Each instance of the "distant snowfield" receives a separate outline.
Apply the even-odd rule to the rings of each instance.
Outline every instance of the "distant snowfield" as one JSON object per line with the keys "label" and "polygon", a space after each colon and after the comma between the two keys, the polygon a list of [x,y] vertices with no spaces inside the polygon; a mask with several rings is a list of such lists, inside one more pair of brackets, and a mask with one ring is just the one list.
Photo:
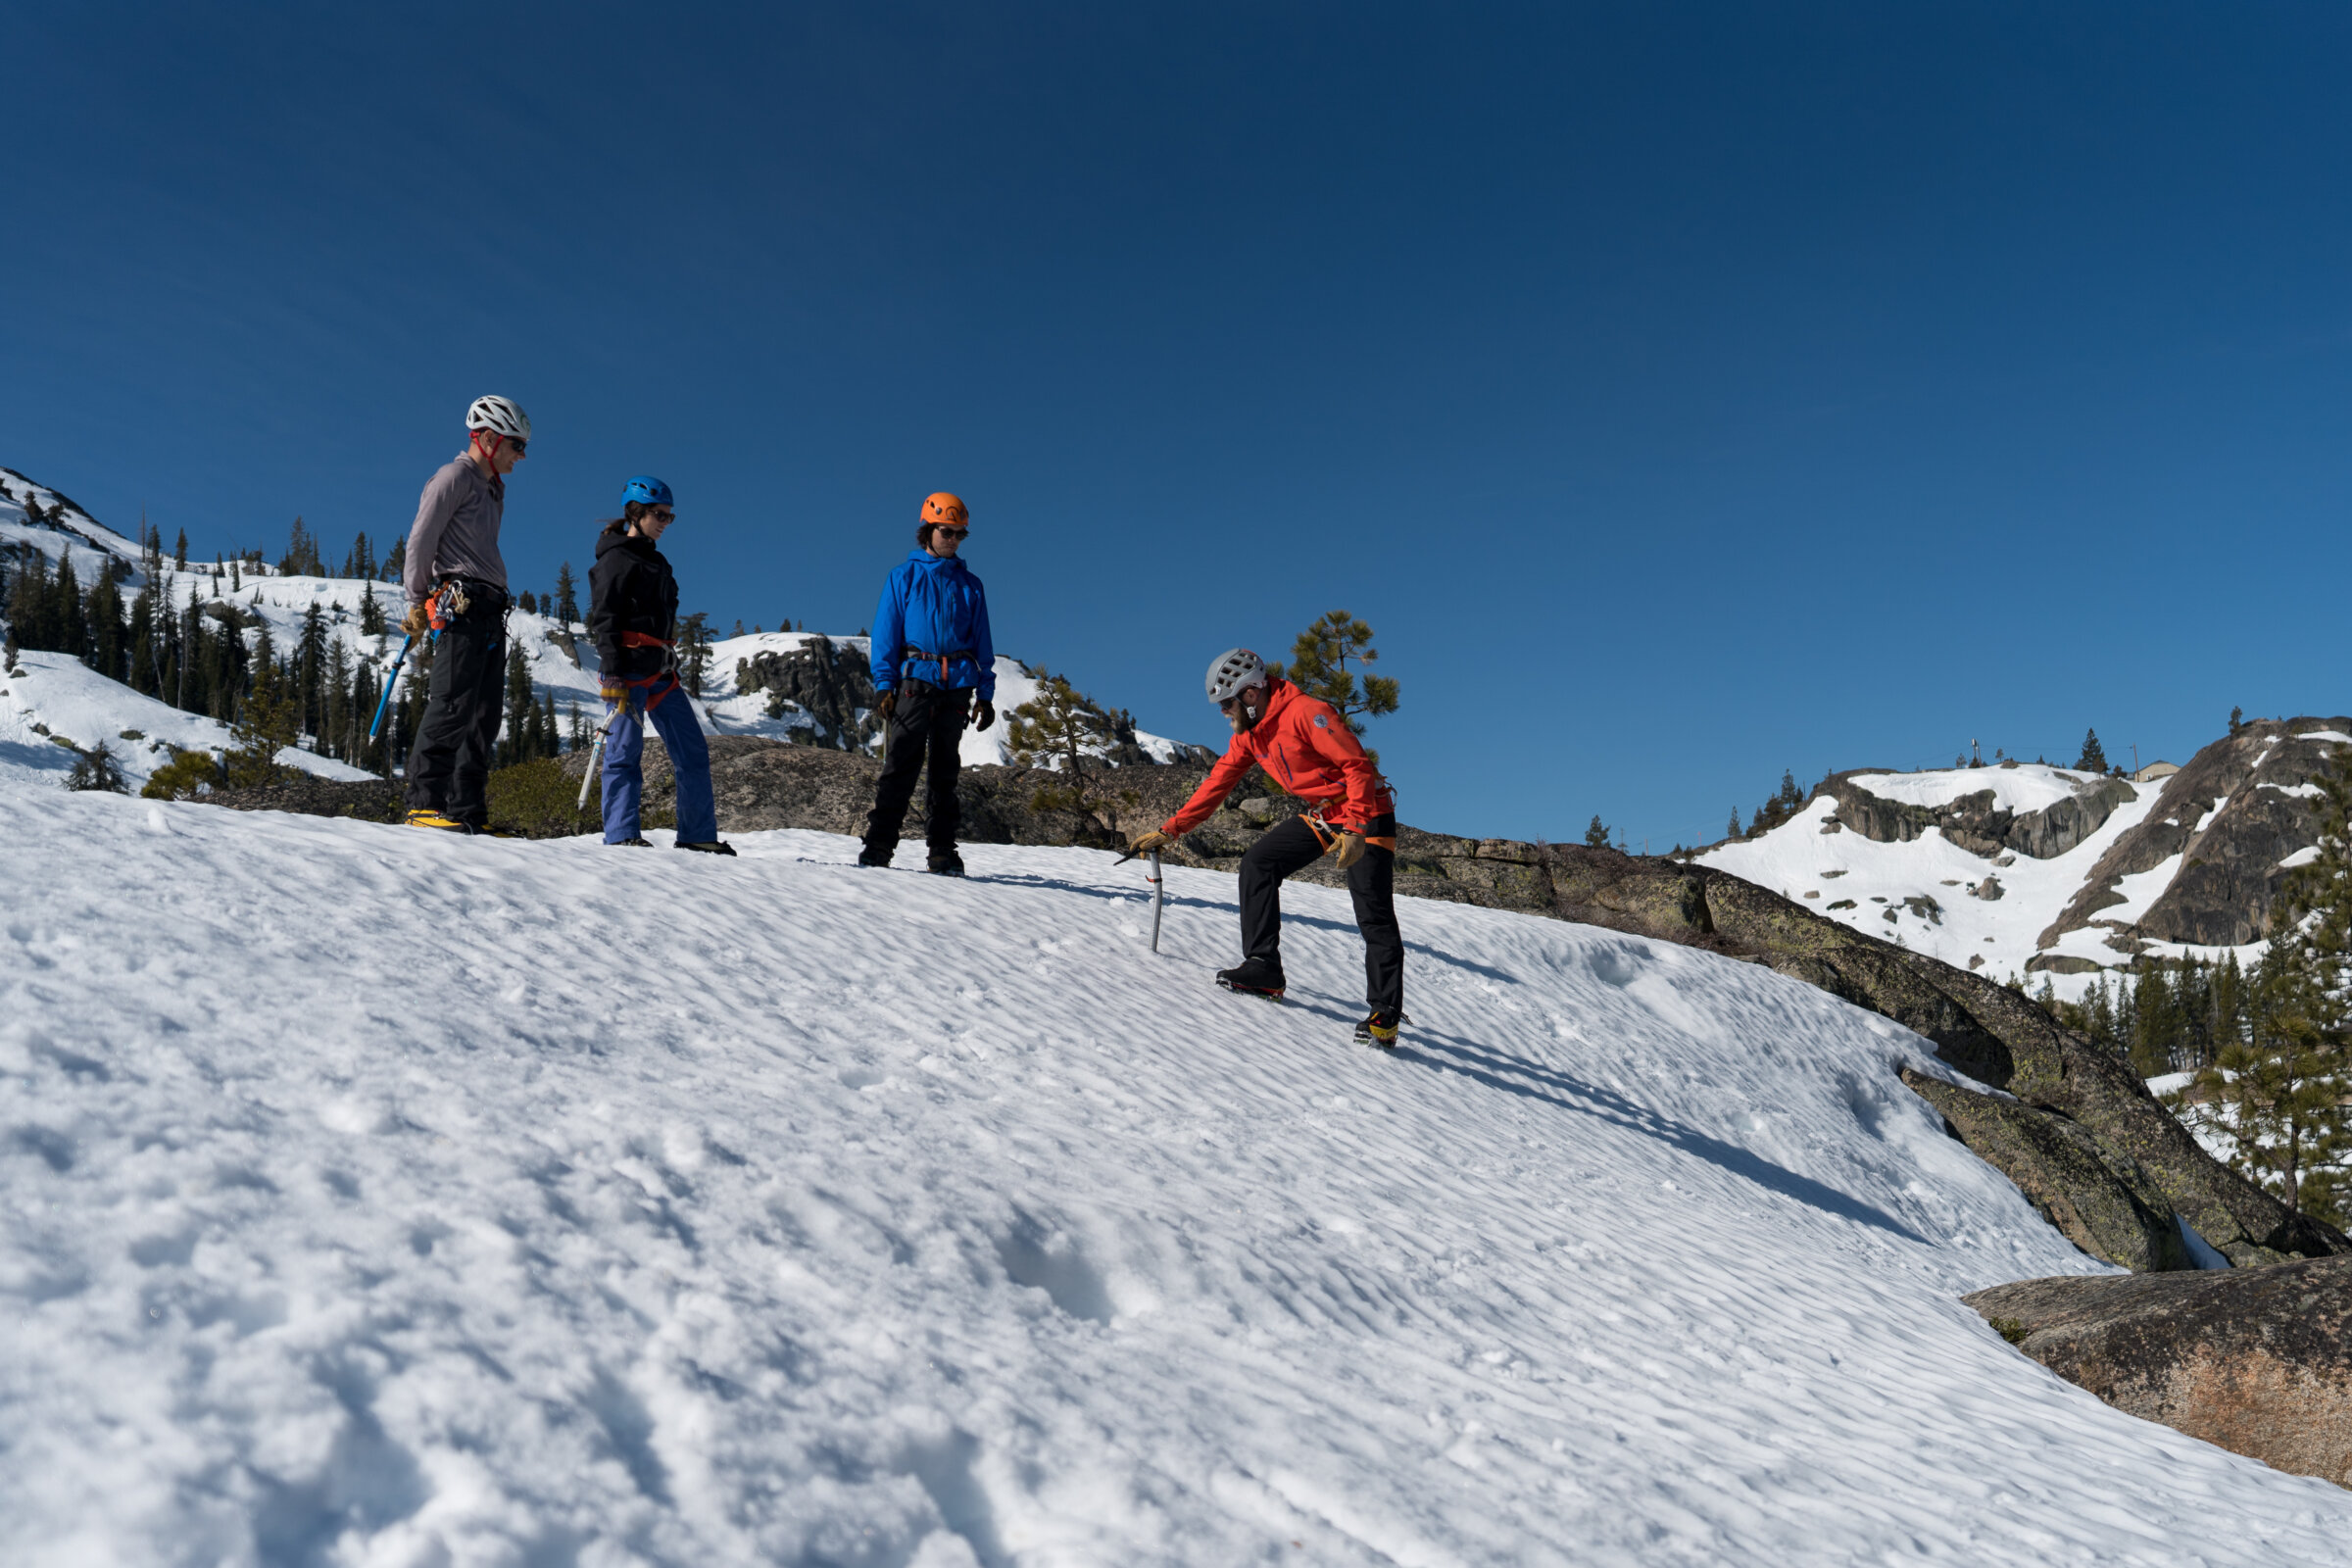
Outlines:
{"label": "distant snowfield", "polygon": [[8,908],[0,975],[0,1562],[55,1568],[115,1564],[1400,1564],[2311,1563],[2344,1560],[2352,1498],[2117,1413],[2017,1354],[1954,1298],[2030,1275],[2097,1271],[1892,1078],[1896,1061],[1942,1073],[1916,1036],[1764,968],[1625,935],[1463,906],[1404,900],[1411,1044],[1392,1058],[1348,1044],[1362,968],[1343,894],[1289,889],[1290,1006],[1219,994],[1207,971],[1235,956],[1232,878],[1174,869],[1162,955],[1150,954],[1142,880],[1101,853],[971,846],[969,881],[853,867],[854,840],[795,832],[744,835],[741,859],[490,840],[0,785]]}
{"label": "distant snowfield", "polygon": [[1856,775],[1851,782],[1885,801],[1938,808],[1972,794],[1990,792],[1996,808],[2022,814],[2039,810],[2070,797],[2076,784],[2095,780],[2099,775],[2036,764],[2020,764],[2017,768],[1993,767],[1921,771],[1917,773]]}
{"label": "distant snowfield", "polygon": [[[2021,855],[2004,866],[1953,845],[1936,828],[1907,843],[1879,843],[1851,830],[1823,832],[1838,810],[1835,798],[1815,798],[1789,821],[1754,840],[1725,844],[1700,858],[1702,863],[1774,890],[1812,910],[1960,967],[1976,966],[1994,981],[2025,976],[2040,935],[2056,918],[2108,848],[2154,808],[2159,790],[2140,786],[2137,800],[2119,807],[2093,835],[2062,856],[2043,860]],[[2103,946],[2104,928],[2069,932],[2053,951],[2118,964],[2122,956]],[[1969,770],[1958,777],[2030,776],[2020,794],[2032,795],[2031,774],[2061,770],[2025,768]],[[2059,994],[2073,1000],[2096,978],[2088,975],[2053,975]],[[1987,901],[1971,893],[1988,875],[1996,877],[2003,896]],[[1864,786],[1891,800],[1890,776]],[[2162,891],[2160,880],[2148,888],[2143,903]],[[1932,898],[1935,907],[1905,902]]]}
{"label": "distant snowfield", "polygon": [[[23,651],[17,676],[0,675],[0,778],[13,783],[62,784],[75,763],[75,748],[86,751],[104,743],[116,759],[133,791],[143,785],[154,769],[171,761],[172,748],[220,751],[234,744],[229,727],[203,715],[182,711],[92,671],[71,655]],[[278,752],[279,762],[329,779],[356,780],[371,776],[356,767],[290,747]]]}

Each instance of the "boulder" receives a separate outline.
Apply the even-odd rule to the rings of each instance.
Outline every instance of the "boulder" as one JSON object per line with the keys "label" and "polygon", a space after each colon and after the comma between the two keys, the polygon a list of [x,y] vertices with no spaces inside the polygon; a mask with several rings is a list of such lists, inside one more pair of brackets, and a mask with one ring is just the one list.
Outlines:
{"label": "boulder", "polygon": [[2030,1280],[1973,1293],[1963,1298],[2027,1355],[2116,1407],[2284,1471],[2352,1486],[2352,1257],[2328,1257],[2241,1270]]}
{"label": "boulder", "polygon": [[1941,1113],[1952,1136],[2009,1178],[2046,1219],[2088,1254],[2139,1271],[2180,1270],[2193,1266],[2173,1206],[2146,1170],[2066,1117],[2031,1108],[2012,1099],[1969,1090],[1905,1068],[1898,1076]]}

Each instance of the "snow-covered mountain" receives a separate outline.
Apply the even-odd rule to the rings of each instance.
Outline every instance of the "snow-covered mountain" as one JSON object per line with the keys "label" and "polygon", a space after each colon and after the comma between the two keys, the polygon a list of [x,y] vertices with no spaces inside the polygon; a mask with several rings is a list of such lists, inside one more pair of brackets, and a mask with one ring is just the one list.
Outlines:
{"label": "snow-covered mountain", "polygon": [[[226,725],[187,712],[93,673],[71,655],[25,652],[17,676],[0,675],[0,775],[56,782],[72,771],[76,750],[108,743],[135,790],[177,748],[220,751],[230,744]],[[250,647],[265,627],[279,654],[295,646],[314,607],[354,669],[387,670],[401,643],[402,592],[393,582],[344,577],[285,576],[240,564],[233,574],[199,560],[175,570],[167,560],[155,585],[176,612],[193,600],[216,620],[238,624]],[[85,587],[110,565],[123,574],[125,595],[150,585],[150,564],[134,540],[98,522],[73,502],[10,469],[0,468],[0,568],[37,553],[52,566],[69,559]],[[769,632],[716,640],[698,711],[708,733],[807,740],[825,727],[800,705],[788,702],[771,713],[768,693],[739,690],[737,671],[762,656],[790,656],[819,640],[830,644],[835,659],[863,666],[868,640],[801,632]],[[553,695],[560,727],[568,732],[567,714],[601,717],[595,656],[582,624],[561,625],[552,614],[517,610],[509,620],[510,633],[524,652],[535,696]],[[1040,681],[1015,658],[999,656],[997,707],[1005,712],[1036,696]],[[985,732],[967,730],[960,745],[964,762],[971,765],[1008,761],[1004,722]],[[310,750],[288,747],[279,760],[328,778],[365,778],[363,771]],[[1171,760],[1184,749],[1176,741],[1138,732],[1135,743],[1147,756]],[[362,602],[373,597],[387,631],[363,633]],[[27,501],[38,506],[46,521],[27,521]]]}
{"label": "snow-covered mountain", "polygon": [[2269,911],[2283,878],[2317,841],[2311,779],[2352,743],[2351,719],[2306,717],[2251,722],[2201,750],[2178,773],[2139,783],[2036,763],[1905,773],[1862,771],[1833,775],[1789,820],[1762,834],[1715,846],[1696,858],[1855,927],[1957,965],[2035,984],[2046,974],[2061,997],[2075,1001],[2099,975],[2128,967],[2138,956],[2259,959]]}
{"label": "snow-covered mountain", "polygon": [[0,780],[10,961],[0,965],[0,1561],[42,1568],[97,1563],[1062,1564],[2317,1563],[2340,1558],[2352,1497],[2125,1416],[2022,1357],[1954,1298],[2001,1280],[2096,1269],[1894,1079],[1895,1065],[1949,1078],[1926,1041],[1798,981],[1701,951],[1501,911],[1409,901],[1408,1048],[1388,1056],[1347,1043],[1362,969],[1345,894],[1290,888],[1292,1004],[1273,1007],[1206,985],[1236,939],[1231,878],[1175,868],[1159,956],[1139,872],[1098,853],[973,846],[967,881],[855,868],[853,840],[792,831],[742,835],[740,860],[427,835],[390,826],[90,796]]}

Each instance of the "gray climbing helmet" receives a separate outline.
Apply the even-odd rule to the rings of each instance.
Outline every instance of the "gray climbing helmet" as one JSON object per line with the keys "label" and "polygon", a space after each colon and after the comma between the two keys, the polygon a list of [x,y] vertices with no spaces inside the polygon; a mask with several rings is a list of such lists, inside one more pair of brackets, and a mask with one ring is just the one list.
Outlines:
{"label": "gray climbing helmet", "polygon": [[1268,677],[1265,662],[1250,649],[1236,647],[1218,656],[1209,666],[1205,681],[1207,696],[1212,703],[1222,704],[1246,688],[1266,686]]}

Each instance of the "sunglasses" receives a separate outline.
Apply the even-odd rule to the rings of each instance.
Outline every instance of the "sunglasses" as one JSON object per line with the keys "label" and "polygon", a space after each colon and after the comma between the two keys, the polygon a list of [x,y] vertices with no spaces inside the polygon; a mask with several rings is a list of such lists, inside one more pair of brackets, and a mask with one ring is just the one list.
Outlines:
{"label": "sunglasses", "polygon": [[673,510],[667,508],[654,509],[649,514],[652,519],[665,525],[673,521],[675,514]]}
{"label": "sunglasses", "polygon": [[939,535],[956,540],[961,540],[968,536],[969,531],[968,527],[950,527],[942,525],[935,525],[935,530]]}

